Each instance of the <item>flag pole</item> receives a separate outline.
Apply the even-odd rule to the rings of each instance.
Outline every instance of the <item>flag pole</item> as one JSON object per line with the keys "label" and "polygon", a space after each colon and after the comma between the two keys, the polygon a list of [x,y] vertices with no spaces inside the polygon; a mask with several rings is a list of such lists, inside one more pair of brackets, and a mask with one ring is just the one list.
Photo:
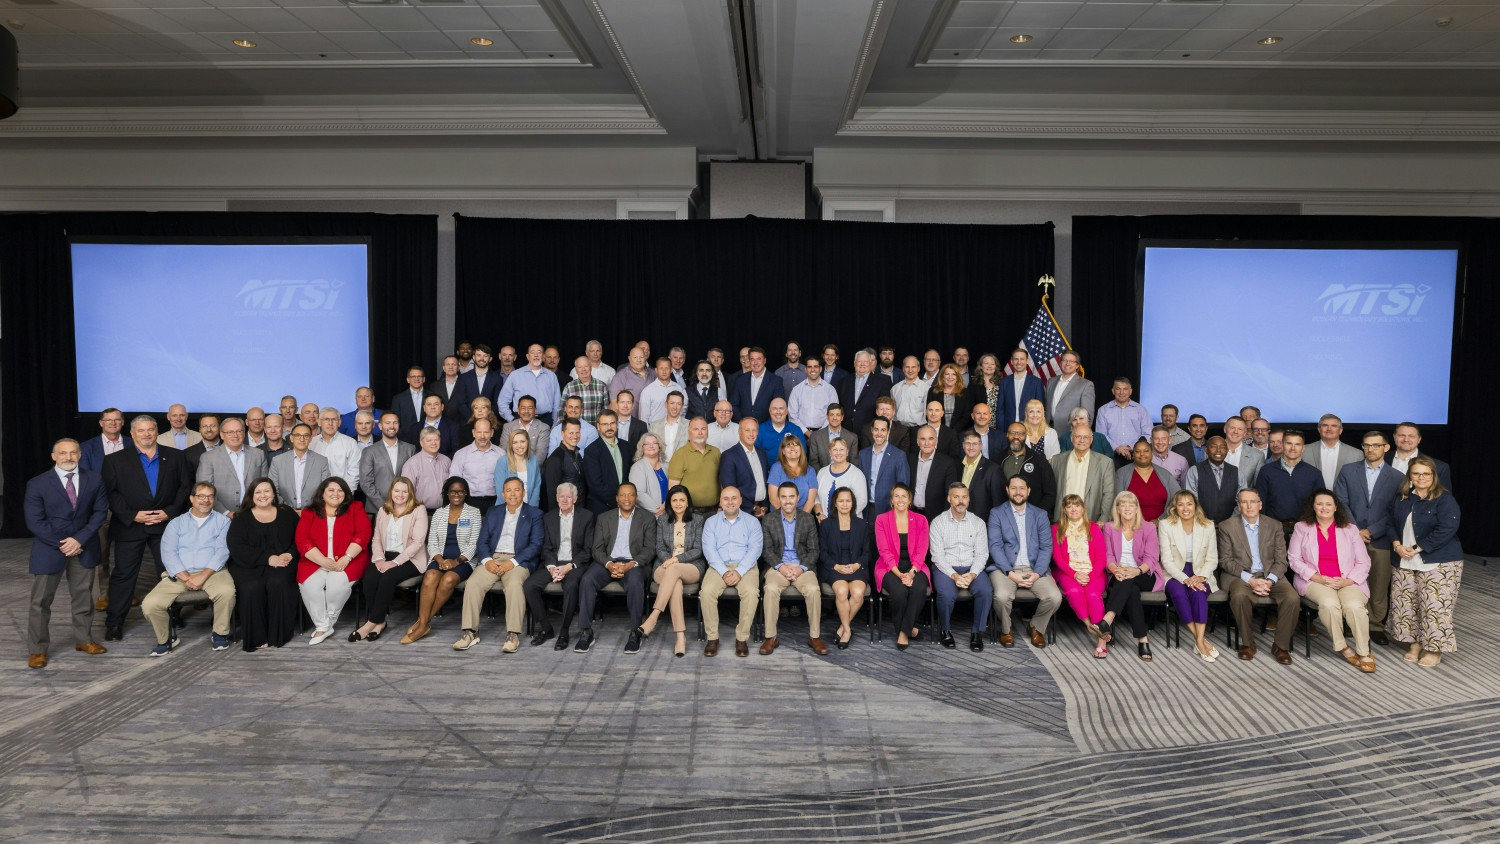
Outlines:
{"label": "flag pole", "polygon": [[[1049,274],[1045,274],[1039,278],[1038,285],[1043,288],[1041,304],[1055,328],[1069,350],[1073,350],[1071,343],[1065,332],[1064,333],[1050,308],[1048,300],[1051,291],[1055,286],[1055,278]],[[1080,367],[1080,373],[1084,368]]]}

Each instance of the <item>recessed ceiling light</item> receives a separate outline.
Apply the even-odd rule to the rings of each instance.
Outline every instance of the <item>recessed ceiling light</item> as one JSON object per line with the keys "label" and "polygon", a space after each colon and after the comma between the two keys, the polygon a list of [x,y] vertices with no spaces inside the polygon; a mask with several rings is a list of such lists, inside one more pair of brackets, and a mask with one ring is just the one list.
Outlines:
{"label": "recessed ceiling light", "polygon": [[1013,43],[1021,44],[1029,42],[1033,40],[1034,36],[1027,34],[1019,34],[1017,35],[1011,36],[1009,40]]}
{"label": "recessed ceiling light", "polygon": [[1266,36],[1266,37],[1259,39],[1256,43],[1267,46],[1277,44],[1284,39],[1280,36]]}
{"label": "recessed ceiling light", "polygon": [[482,46],[486,47],[494,44],[493,40],[482,37],[471,37],[471,43],[478,46]]}
{"label": "recessed ceiling light", "polygon": [[254,48],[258,46],[255,42],[245,39],[235,39],[231,42],[236,46],[243,48]]}
{"label": "recessed ceiling light", "polygon": [[1447,27],[1453,23],[1453,18],[1451,17],[1446,16],[1437,18],[1434,22],[1437,27]]}

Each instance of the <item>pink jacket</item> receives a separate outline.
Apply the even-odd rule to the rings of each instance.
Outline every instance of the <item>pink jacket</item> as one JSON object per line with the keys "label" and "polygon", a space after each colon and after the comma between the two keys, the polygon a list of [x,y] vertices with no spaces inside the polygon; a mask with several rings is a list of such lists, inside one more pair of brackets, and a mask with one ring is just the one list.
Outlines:
{"label": "pink jacket", "polygon": [[[385,548],[386,534],[393,517],[382,507],[378,512],[372,540],[371,562],[382,573],[413,560],[417,561],[420,569],[426,558],[426,543],[429,524],[429,516],[425,507],[419,503],[406,519],[400,548]],[[385,560],[386,551],[398,551],[399,555],[389,562]]]}
{"label": "pink jacket", "polygon": [[[1152,591],[1163,591],[1166,579],[1160,567],[1160,553],[1154,522],[1144,521],[1134,534],[1132,548],[1132,556],[1136,565],[1153,573],[1156,579]],[[1118,565],[1121,560],[1123,536],[1110,524],[1104,524],[1102,528],[1106,554],[1106,564]]]}
{"label": "pink jacket", "polygon": [[[1319,573],[1319,557],[1316,525],[1304,522],[1297,522],[1288,546],[1288,563],[1295,575],[1294,585],[1299,594],[1305,595],[1310,578]],[[1334,529],[1340,567],[1342,575],[1354,581],[1355,585],[1368,597],[1370,593],[1367,581],[1371,565],[1367,550],[1356,526],[1352,523],[1344,527]]]}
{"label": "pink jacket", "polygon": [[[900,553],[900,541],[895,521],[895,511],[886,511],[875,518],[875,535],[878,555],[874,569],[875,584],[878,591],[886,573],[896,568]],[[908,553],[914,569],[931,577],[927,562],[929,525],[925,518],[914,512],[908,512]]]}
{"label": "pink jacket", "polygon": [[[1106,559],[1105,545],[1102,533],[1097,523],[1089,523],[1088,555],[1091,565],[1089,577],[1090,585],[1101,585],[1105,583],[1104,578]],[[1067,544],[1068,540],[1061,523],[1053,525],[1053,554],[1052,573],[1055,580],[1066,578],[1072,579],[1077,584],[1076,573],[1069,562],[1071,554]]]}

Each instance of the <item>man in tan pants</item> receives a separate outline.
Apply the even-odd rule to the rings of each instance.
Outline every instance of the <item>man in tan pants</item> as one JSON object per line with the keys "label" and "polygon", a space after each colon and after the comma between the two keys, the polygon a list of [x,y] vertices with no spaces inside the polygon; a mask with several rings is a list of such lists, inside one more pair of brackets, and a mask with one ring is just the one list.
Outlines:
{"label": "man in tan pants", "polygon": [[183,593],[202,591],[211,599],[213,608],[212,646],[215,651],[228,649],[236,593],[232,577],[225,569],[229,556],[226,539],[231,520],[225,515],[214,511],[215,487],[207,482],[195,484],[190,500],[191,510],[169,521],[162,537],[161,558],[165,570],[160,581],[142,602],[141,608],[156,634],[157,645],[150,655],[155,657],[170,654],[178,642],[170,635],[169,610],[175,599]]}
{"label": "man in tan pants", "polygon": [[700,590],[700,609],[706,633],[705,657],[717,656],[719,646],[719,599],[728,587],[735,587],[740,604],[738,624],[735,629],[735,652],[737,657],[749,657],[748,640],[759,599],[759,578],[758,565],[763,546],[762,526],[753,516],[740,510],[741,494],[735,486],[725,486],[720,495],[720,512],[710,517],[705,524],[703,535],[704,554],[710,568],[705,573]]}
{"label": "man in tan pants", "polygon": [[479,563],[465,583],[462,616],[463,634],[452,647],[456,650],[466,650],[479,643],[478,624],[485,597],[497,581],[501,585],[505,600],[506,640],[501,652],[514,653],[519,647],[526,607],[523,586],[538,564],[544,534],[541,510],[524,503],[524,484],[519,478],[512,477],[506,481],[502,490],[504,506],[495,506],[487,513],[476,550]]}
{"label": "man in tan pants", "polygon": [[801,495],[795,483],[785,482],[777,489],[776,499],[780,507],[762,518],[763,540],[762,558],[768,567],[764,577],[763,593],[764,599],[765,640],[759,651],[763,655],[772,654],[778,645],[777,628],[782,592],[790,586],[802,595],[806,605],[809,624],[808,646],[818,655],[827,655],[828,649],[820,637],[822,595],[815,571],[819,551],[817,523],[814,517],[799,507]]}

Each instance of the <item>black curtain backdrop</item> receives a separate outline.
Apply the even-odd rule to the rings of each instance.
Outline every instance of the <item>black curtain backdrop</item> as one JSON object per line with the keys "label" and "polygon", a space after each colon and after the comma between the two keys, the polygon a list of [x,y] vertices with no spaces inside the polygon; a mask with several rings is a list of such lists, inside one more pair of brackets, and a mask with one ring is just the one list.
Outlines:
{"label": "black curtain backdrop", "polygon": [[738,370],[738,349],[746,344],[765,347],[770,368],[781,365],[785,342],[798,340],[807,356],[831,341],[840,348],[841,366],[851,369],[856,348],[890,343],[901,357],[937,347],[946,359],[958,344],[970,348],[972,364],[985,351],[1003,355],[1020,340],[1038,305],[1037,279],[1053,270],[1053,227],[1050,223],[1020,226],[942,225],[747,219],[695,221],[571,221],[465,218],[457,218],[457,338],[493,345],[557,344],[568,368],[590,338],[602,341],[607,364],[617,365],[637,340],[649,340],[654,356],[681,345],[693,363],[715,345],[726,352],[726,370]]}
{"label": "black curtain backdrop", "polygon": [[[370,241],[371,385],[382,399],[403,387],[404,368],[413,360],[428,361],[436,344],[436,289],[437,233],[435,216],[325,213],[129,213],[0,214],[0,402],[0,452],[5,468],[3,533],[8,536],[26,536],[21,507],[25,481],[49,466],[50,442],[61,436],[89,437],[99,433],[94,415],[83,417],[78,414],[69,236],[179,238],[230,237],[368,237]],[[309,366],[318,354],[332,351],[288,349],[278,365]],[[128,417],[137,411],[162,415],[166,408],[122,408]],[[245,408],[192,408],[196,411],[241,411]],[[354,384],[342,400],[351,407]]]}
{"label": "black curtain backdrop", "polygon": [[[1441,241],[1461,243],[1462,277],[1452,361],[1449,426],[1423,426],[1423,450],[1449,461],[1465,514],[1461,535],[1468,554],[1500,554],[1500,521],[1484,518],[1477,492],[1485,488],[1484,480],[1500,472],[1500,453],[1484,441],[1491,435],[1492,395],[1481,378],[1500,369],[1500,344],[1493,342],[1494,326],[1500,322],[1500,219],[1479,218],[1227,215],[1223,216],[1074,217],[1073,226],[1072,337],[1105,401],[1108,381],[1122,374],[1138,382],[1140,366],[1137,254],[1141,239],[1293,240],[1298,241]],[[1273,327],[1278,303],[1257,300],[1251,290],[1237,301],[1205,302],[1204,318],[1244,319],[1259,314]],[[1369,426],[1388,429],[1401,418],[1345,421],[1345,440],[1355,444]],[[1296,338],[1279,336],[1268,328],[1266,343],[1285,346],[1290,367],[1295,367]],[[1183,417],[1192,412],[1190,396],[1181,399]],[[1375,383],[1370,390],[1389,390],[1396,385]],[[1272,420],[1305,426],[1313,420]],[[1434,350],[1412,349],[1413,354],[1431,355]]]}

